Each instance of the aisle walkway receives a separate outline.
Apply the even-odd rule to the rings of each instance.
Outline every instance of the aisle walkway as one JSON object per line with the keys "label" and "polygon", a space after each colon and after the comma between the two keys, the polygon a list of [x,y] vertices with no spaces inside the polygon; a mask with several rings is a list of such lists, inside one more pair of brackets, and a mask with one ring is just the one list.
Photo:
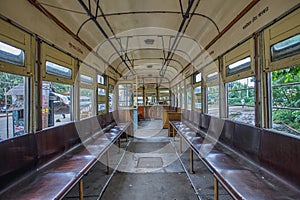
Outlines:
{"label": "aisle walkway", "polygon": [[118,168],[117,172],[113,177],[101,199],[108,200],[112,199],[121,200],[125,199],[136,200],[141,199],[145,200],[162,199],[198,199],[191,185],[179,160],[175,150],[167,136],[167,129],[162,129],[162,124],[161,120],[155,120],[153,121],[149,121],[141,122],[134,139],[133,139],[128,147],[124,157]]}
{"label": "aisle walkway", "polygon": [[[84,190],[84,200],[146,200],[193,200],[199,199],[210,200],[214,199],[213,180],[213,176],[202,162],[194,155],[194,168],[195,174],[186,173],[189,168],[189,150],[187,144],[183,142],[183,152],[178,160],[179,154],[175,152],[179,150],[179,140],[178,135],[175,139],[168,137],[167,129],[162,129],[162,120],[153,120],[140,122],[134,137],[127,142],[122,138],[121,149],[114,145],[109,149],[110,159],[110,166],[112,174],[106,174],[106,156],[102,156],[100,160],[84,178],[83,182]],[[67,200],[79,199],[78,190],[78,183],[64,199]],[[219,200],[232,200],[232,198],[219,184]]]}

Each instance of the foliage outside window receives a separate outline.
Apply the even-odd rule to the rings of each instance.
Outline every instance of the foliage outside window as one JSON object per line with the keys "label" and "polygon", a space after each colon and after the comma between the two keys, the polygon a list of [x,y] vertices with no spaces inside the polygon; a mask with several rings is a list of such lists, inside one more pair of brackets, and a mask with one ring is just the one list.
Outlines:
{"label": "foliage outside window", "polygon": [[118,98],[119,102],[118,103],[120,107],[129,107],[133,105],[132,98],[132,84],[119,84],[118,88],[119,100]]}
{"label": "foliage outside window", "polygon": [[25,77],[7,73],[0,72],[0,110],[1,119],[0,117],[1,122],[0,131],[0,141],[6,139],[20,135],[25,134],[25,123],[27,123],[26,116],[27,116],[25,107],[27,106],[26,101],[25,93],[26,88]]}
{"label": "foliage outside window", "polygon": [[53,82],[43,81],[42,92],[42,127],[45,128],[52,126],[55,126],[66,123],[70,121],[71,121],[71,113],[72,107],[71,96],[72,94],[70,85],[59,83]]}
{"label": "foliage outside window", "polygon": [[93,89],[84,88],[80,88],[80,119],[87,118],[87,117],[91,117],[93,115],[94,101],[94,93]]}
{"label": "foliage outside window", "polygon": [[282,69],[272,72],[272,108],[273,128],[282,131],[293,134],[300,135],[300,66],[292,67],[293,68]]}
{"label": "foliage outside window", "polygon": [[250,124],[254,124],[255,118],[255,103],[254,105],[255,100],[254,79],[254,77],[248,77],[250,78],[246,78],[229,82],[227,86],[228,88],[228,94],[227,98],[228,106],[228,118],[237,121],[239,121]]}
{"label": "foliage outside window", "polygon": [[201,95],[201,86],[197,86],[199,87],[195,87],[194,90],[194,109],[199,110],[201,110],[202,106]]}
{"label": "foliage outside window", "polygon": [[207,105],[208,111],[207,113],[213,116],[219,117],[219,86],[209,86],[211,87],[207,87]]}

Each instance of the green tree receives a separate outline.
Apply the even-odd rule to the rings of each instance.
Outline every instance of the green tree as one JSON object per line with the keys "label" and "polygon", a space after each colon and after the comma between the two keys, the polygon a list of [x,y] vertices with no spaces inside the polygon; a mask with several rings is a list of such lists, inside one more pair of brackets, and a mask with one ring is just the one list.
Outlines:
{"label": "green tree", "polygon": [[273,112],[273,121],[276,123],[284,123],[300,131],[300,115],[299,117],[300,111],[298,110],[292,110],[287,108],[300,108],[300,66],[290,68],[278,70],[272,73],[272,83],[273,89],[272,87],[273,107],[274,107]]}

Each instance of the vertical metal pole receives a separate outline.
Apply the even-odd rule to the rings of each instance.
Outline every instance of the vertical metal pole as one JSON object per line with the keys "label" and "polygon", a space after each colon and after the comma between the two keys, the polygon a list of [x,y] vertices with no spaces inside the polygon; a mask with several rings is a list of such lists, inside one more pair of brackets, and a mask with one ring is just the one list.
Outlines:
{"label": "vertical metal pole", "polygon": [[79,183],[79,196],[80,200],[83,200],[83,179],[81,179]]}
{"label": "vertical metal pole", "polygon": [[5,109],[6,115],[6,122],[7,136],[7,140],[9,137],[9,125],[8,112],[7,97],[6,91],[7,93],[6,88],[4,88],[5,96],[5,105],[6,111]]}
{"label": "vertical metal pole", "polygon": [[218,181],[214,176],[214,196],[215,198],[213,199],[218,200]]}
{"label": "vertical metal pole", "polygon": [[193,154],[193,151],[190,147],[190,173],[193,174],[195,173],[194,170]]}

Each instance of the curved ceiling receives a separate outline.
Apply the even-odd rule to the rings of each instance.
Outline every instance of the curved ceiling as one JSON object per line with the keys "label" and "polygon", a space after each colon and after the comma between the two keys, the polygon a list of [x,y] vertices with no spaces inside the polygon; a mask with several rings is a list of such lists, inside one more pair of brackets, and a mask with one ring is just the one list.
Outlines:
{"label": "curved ceiling", "polygon": [[93,0],[54,0],[50,1],[46,0],[30,0],[28,1],[43,12],[62,27],[89,46],[101,59],[96,62],[98,66],[102,66],[113,68],[116,73],[124,75],[137,76],[141,79],[150,77],[160,79],[160,81],[171,81],[189,65],[197,66],[201,61],[197,60],[200,52],[206,49],[211,43],[240,13],[244,8],[259,1],[245,1],[227,0],[223,2],[216,0],[167,0],[163,1],[159,0],[111,0],[107,1]]}

